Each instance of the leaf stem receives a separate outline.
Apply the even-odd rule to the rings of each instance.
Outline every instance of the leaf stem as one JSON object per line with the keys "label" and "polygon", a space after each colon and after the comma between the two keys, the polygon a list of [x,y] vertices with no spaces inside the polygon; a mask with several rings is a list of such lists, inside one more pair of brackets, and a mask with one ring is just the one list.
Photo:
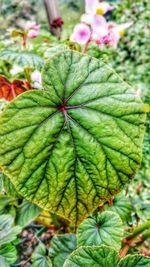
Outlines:
{"label": "leaf stem", "polygon": [[[130,246],[132,246],[136,245],[136,242],[133,242],[136,237],[144,231],[148,229],[150,229],[150,220],[147,221],[141,225],[140,225],[134,229],[132,233],[127,236],[123,241],[124,245],[125,244],[123,248],[122,248],[120,252],[120,256],[121,258],[125,257],[128,251]],[[149,237],[150,233],[149,231],[146,235],[146,232],[144,236],[144,233],[142,237],[142,242],[146,240]],[[143,239],[144,238],[146,239]]]}
{"label": "leaf stem", "polygon": [[135,228],[133,232],[128,236],[127,235],[126,240],[128,240],[128,241],[134,238],[139,234],[145,230],[150,229],[150,220],[147,221],[141,225]]}
{"label": "leaf stem", "polygon": [[86,55],[88,48],[89,44],[91,41],[91,39],[89,39],[85,45],[84,50],[83,48],[83,53],[85,53]]}

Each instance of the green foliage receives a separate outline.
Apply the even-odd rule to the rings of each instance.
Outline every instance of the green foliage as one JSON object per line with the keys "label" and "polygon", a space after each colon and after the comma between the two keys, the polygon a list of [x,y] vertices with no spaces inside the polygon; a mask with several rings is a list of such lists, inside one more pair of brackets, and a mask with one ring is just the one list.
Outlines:
{"label": "green foliage", "polygon": [[12,216],[8,215],[0,215],[0,246],[1,246],[5,244],[9,243],[14,240],[16,239],[17,233],[18,235],[21,231],[21,227],[17,226],[12,226],[14,222],[14,220]]}
{"label": "green foliage", "polygon": [[92,247],[89,246],[85,247],[80,247],[72,253],[68,259],[66,261],[64,265],[64,267],[86,267],[100,267],[98,266],[105,267],[118,267],[119,257],[116,251],[113,249],[106,246],[102,246]]}
{"label": "green foliage", "polygon": [[47,250],[45,246],[43,245],[45,244],[39,243],[40,244],[36,247],[34,252],[33,252],[31,260],[32,260],[32,265],[30,266],[35,267],[52,267],[52,263],[47,252]]}
{"label": "green foliage", "polygon": [[77,233],[77,240],[78,246],[95,246],[104,245],[111,246],[117,250],[121,249],[121,243],[123,236],[123,226],[122,222],[120,218],[116,213],[108,211],[104,211],[106,212],[99,213],[94,217],[86,219],[86,220],[79,225]]}
{"label": "green foliage", "polygon": [[55,46],[50,48],[45,51],[44,56],[44,57],[48,59],[58,53],[64,52],[64,51],[69,49],[67,45],[59,44],[61,45],[55,45]]}
{"label": "green foliage", "polygon": [[35,205],[27,201],[23,201],[23,202],[20,206],[17,211],[16,220],[16,224],[21,226],[23,228],[28,225],[41,213],[42,209]]}
{"label": "green foliage", "polygon": [[12,244],[8,244],[6,245],[0,246],[0,266],[3,267],[10,267],[10,264],[12,264],[16,262],[17,258],[17,251],[15,247],[15,246],[12,245]]}
{"label": "green foliage", "polygon": [[76,249],[76,235],[74,234],[67,234],[63,235],[57,235],[52,238],[51,243],[51,247],[49,251],[49,254],[52,261],[54,267],[58,267],[63,266],[63,264],[66,259],[72,252],[72,251]]}
{"label": "green foliage", "polygon": [[15,247],[11,242],[15,240],[16,239],[18,234],[21,232],[21,228],[18,226],[13,226],[14,220],[12,216],[10,215],[0,215],[0,266],[5,267],[10,267],[10,264],[13,264],[17,259],[17,252]]}
{"label": "green foliage", "polygon": [[129,221],[128,220],[131,216],[132,208],[130,199],[126,196],[124,195],[126,194],[122,193],[114,197],[113,201],[112,199],[112,204],[109,204],[105,205],[105,208],[110,211],[116,212],[121,218],[123,222]]}
{"label": "green foliage", "polygon": [[[140,255],[141,251],[146,254],[150,246],[150,232],[147,226],[139,234],[134,236],[133,240],[127,239],[133,232],[150,218],[150,181],[149,177],[150,165],[150,120],[148,115],[146,134],[144,140],[144,155],[140,169],[131,185],[126,186],[134,175],[141,161],[142,139],[145,120],[144,107],[138,96],[141,89],[144,101],[150,104],[149,89],[150,80],[148,74],[150,69],[149,58],[149,34],[148,27],[150,11],[148,0],[132,0],[117,1],[116,7],[110,16],[117,24],[129,21],[134,22],[120,42],[116,50],[108,48],[101,49],[95,44],[90,45],[88,53],[113,67],[120,76],[134,87],[134,91],[103,63],[74,52],[70,51],[67,45],[69,43],[70,49],[79,50],[79,48],[64,39],[79,20],[84,1],[60,0],[59,6],[64,23],[61,41],[57,41],[47,30],[49,25],[45,20],[44,6],[42,0],[20,1],[6,0],[1,3],[0,28],[4,30],[0,38],[0,73],[10,79],[27,79],[32,85],[31,72],[35,69],[42,70],[44,65],[44,61],[49,59],[43,71],[43,91],[28,92],[16,99],[7,106],[7,102],[0,100],[0,107],[2,111],[0,134],[0,151],[3,170],[8,176],[0,174],[0,266],[9,267],[17,261],[17,265],[24,265],[22,258],[25,245],[21,248],[17,245],[23,243],[30,233],[34,232],[27,246],[35,251],[24,259],[33,267],[100,267],[133,267],[150,266],[150,258]],[[16,34],[24,28],[26,19],[36,19],[44,20],[39,37],[27,40],[26,48],[22,48],[22,34]],[[61,218],[51,212],[59,214],[71,220],[75,224],[79,223],[90,214],[89,218],[82,222],[77,229],[77,235],[69,233],[75,230],[73,226]],[[12,77],[10,70],[14,64],[21,66],[24,70]],[[18,26],[13,32],[13,38],[10,38],[10,32],[5,30],[7,25]],[[38,234],[44,229],[39,223],[48,227],[43,234],[50,235],[50,239],[45,241],[44,236]],[[22,228],[28,234],[25,238],[21,235],[16,239]],[[126,192],[113,196],[124,187]],[[117,252],[123,255],[130,254],[121,260]],[[46,211],[32,203],[38,203]],[[39,227],[39,231],[33,231],[34,227]],[[94,209],[100,204],[92,216]],[[17,249],[19,253],[17,260]]]}
{"label": "green foliage", "polygon": [[96,267],[100,267],[98,266],[105,267],[131,267],[136,266],[134,267],[139,267],[144,266],[149,267],[150,265],[150,258],[145,256],[141,255],[128,256],[121,260],[120,261],[119,256],[115,250],[106,246],[94,247],[89,247],[81,247],[74,251],[66,261],[64,265],[64,267],[92,267],[90,266]]}
{"label": "green foliage", "polygon": [[135,255],[129,256],[130,255],[126,256],[123,260],[121,260],[118,267],[140,267],[144,266],[145,267],[149,267],[150,265],[150,258],[148,257],[146,257],[142,255]]}
{"label": "green foliage", "polygon": [[18,192],[28,200],[52,212],[71,220],[75,224],[81,222],[83,218],[88,216],[97,206],[121,190],[125,184],[133,178],[140,163],[145,121],[144,106],[139,98],[132,89],[117,76],[114,71],[102,62],[76,52],[67,51],[53,57],[44,67],[43,76],[43,84],[44,90],[38,91],[30,91],[23,94],[18,97],[7,106],[1,115],[0,144],[0,163],[5,174],[8,175]]}
{"label": "green foliage", "polygon": [[44,63],[43,59],[39,56],[30,52],[18,52],[11,50],[5,49],[7,50],[0,50],[0,58],[7,61],[8,62],[12,64],[15,64],[21,67],[29,69],[37,69],[41,70],[43,67]]}

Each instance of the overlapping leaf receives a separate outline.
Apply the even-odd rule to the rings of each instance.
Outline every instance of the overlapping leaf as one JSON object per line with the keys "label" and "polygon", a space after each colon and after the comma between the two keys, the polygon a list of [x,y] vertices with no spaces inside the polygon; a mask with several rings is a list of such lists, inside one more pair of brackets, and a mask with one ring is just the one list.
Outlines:
{"label": "overlapping leaf", "polygon": [[17,258],[17,251],[15,247],[16,246],[14,246],[11,244],[6,244],[8,245],[4,245],[0,247],[0,266],[3,267],[10,267],[10,264],[12,264],[16,262]]}
{"label": "overlapping leaf", "polygon": [[76,249],[76,238],[75,234],[64,234],[66,235],[62,235],[54,236],[51,242],[51,247],[49,253],[51,260],[52,258],[53,266],[55,267],[59,267],[63,266],[63,264],[66,259],[72,252],[72,251]]}
{"label": "overlapping leaf", "polygon": [[22,226],[20,227],[24,227],[31,223],[37,216],[41,213],[42,209],[38,207],[38,206],[27,201],[23,201],[23,202],[20,206],[17,211],[16,224]]}
{"label": "overlapping leaf", "polygon": [[111,248],[105,246],[101,246],[93,247],[88,246],[84,247],[81,247],[74,251],[65,262],[63,266],[64,267],[108,267],[117,267],[120,259],[119,260],[119,256],[115,250]]}
{"label": "overlapping leaf", "polygon": [[5,50],[0,50],[0,58],[9,62],[13,64],[15,64],[24,68],[28,68],[37,69],[41,70],[43,67],[44,63],[43,59],[39,56],[30,52],[17,52],[12,50],[4,49]]}
{"label": "overlapping leaf", "polygon": [[121,260],[119,257],[118,253],[113,249],[109,247],[105,246],[98,246],[94,247],[87,246],[83,247],[80,247],[71,254],[65,262],[63,266],[64,267],[93,267],[144,267],[149,267],[150,265],[150,258],[143,255],[129,255],[124,258]]}
{"label": "overlapping leaf", "polygon": [[132,209],[130,199],[125,196],[124,193],[122,193],[114,197],[113,202],[113,204],[111,205],[105,205],[105,207],[107,210],[116,212],[121,218],[124,221],[128,220],[130,218]]}
{"label": "overlapping leaf", "polygon": [[86,217],[100,204],[118,192],[133,178],[141,160],[142,146],[145,120],[144,107],[138,95],[125,83],[120,79],[116,73],[100,61],[73,51],[67,51],[53,57],[45,67],[43,73],[43,86],[44,90],[27,92],[19,96],[7,106],[0,116],[0,165],[6,175],[8,175],[17,190],[27,199],[52,212],[69,219],[76,224],[80,222]]}
{"label": "overlapping leaf", "polygon": [[13,217],[9,215],[0,215],[0,246],[11,242],[12,241],[16,239],[18,233],[19,234],[21,232],[21,228],[18,226],[14,226],[14,227],[12,226],[14,221]]}
{"label": "overlapping leaf", "polygon": [[150,265],[150,257],[147,257],[143,255],[129,255],[127,256],[123,259],[122,259],[118,265],[118,267],[149,267]]}
{"label": "overlapping leaf", "polygon": [[78,246],[95,246],[106,245],[111,246],[117,250],[119,250],[121,246],[121,242],[123,237],[123,226],[122,222],[120,218],[116,213],[108,211],[102,213],[98,213],[96,217],[86,219],[83,223],[80,224],[78,228],[77,235]]}
{"label": "overlapping leaf", "polygon": [[52,267],[52,263],[49,256],[47,252],[46,246],[42,243],[39,243],[39,244],[35,249],[33,253],[31,258],[32,262],[32,267]]}

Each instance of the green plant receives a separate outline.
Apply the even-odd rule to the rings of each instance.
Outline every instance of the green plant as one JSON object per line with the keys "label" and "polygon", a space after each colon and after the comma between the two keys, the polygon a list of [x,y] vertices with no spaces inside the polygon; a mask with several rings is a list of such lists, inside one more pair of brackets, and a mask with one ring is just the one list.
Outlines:
{"label": "green plant", "polygon": [[[133,267],[150,266],[150,243],[149,146],[149,115],[146,124],[146,133],[144,139],[143,158],[141,164],[142,147],[145,124],[145,113],[149,111],[148,72],[149,65],[148,60],[147,40],[148,2],[124,0],[117,5],[114,11],[106,16],[112,16],[116,24],[134,20],[134,25],[129,30],[116,50],[107,47],[99,49],[96,44],[90,44],[86,52],[89,56],[74,51],[81,51],[81,46],[66,40],[58,41],[45,30],[46,25],[42,25],[39,33],[39,25],[34,24],[38,29],[38,35],[35,39],[24,38],[28,32],[24,27],[13,29],[11,33],[7,32],[0,37],[0,71],[2,83],[0,83],[0,158],[1,169],[0,178],[0,266],[5,267],[83,267]],[[62,1],[60,10],[64,11],[62,15],[65,21],[62,36],[67,36],[75,21],[79,18],[80,2]],[[24,14],[29,3],[21,1],[18,6],[17,14]],[[7,96],[7,92],[17,89],[12,101]],[[66,6],[70,9],[70,16],[66,16]],[[18,82],[23,85],[23,89],[18,91]],[[11,6],[12,1],[8,0],[6,7]],[[114,68],[120,76],[114,72],[110,67]],[[139,95],[147,103],[142,103]],[[19,22],[21,18],[17,18],[15,25]],[[39,3],[32,10],[38,9]],[[23,4],[25,8],[19,13]],[[6,11],[9,17],[9,8]],[[17,16],[14,11],[13,17]],[[40,83],[40,88],[36,82]],[[126,82],[122,80],[121,75]]]}
{"label": "green plant", "polygon": [[[118,77],[111,69],[101,62],[92,58],[73,51],[67,51],[59,55],[51,58],[50,62],[45,65],[43,72],[43,86],[44,90],[27,92],[14,100],[5,108],[1,115],[1,131],[0,129],[1,156],[0,160],[3,171],[10,179],[19,193],[32,202],[37,204],[43,208],[71,220],[76,225],[86,217],[99,205],[121,190],[125,184],[129,182],[134,175],[140,163],[145,120],[144,107],[140,99],[131,88]],[[67,202],[70,205],[66,208]],[[59,165],[56,163],[60,161]]]}

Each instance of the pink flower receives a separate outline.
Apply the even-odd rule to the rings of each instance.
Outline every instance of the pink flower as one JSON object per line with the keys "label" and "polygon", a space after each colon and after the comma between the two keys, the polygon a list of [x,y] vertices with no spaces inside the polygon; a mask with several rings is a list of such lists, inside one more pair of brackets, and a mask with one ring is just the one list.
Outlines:
{"label": "pink flower", "polygon": [[97,36],[101,38],[102,37],[106,36],[108,33],[108,24],[106,20],[103,16],[98,15],[94,15],[93,18],[93,22],[92,20],[91,26],[93,33],[97,34]]}
{"label": "pink flower", "polygon": [[70,40],[79,44],[82,45],[86,44],[90,39],[91,35],[91,31],[89,27],[89,26],[86,25],[82,23],[77,25],[76,25],[74,29],[74,31],[70,38]]}
{"label": "pink flower", "polygon": [[30,38],[34,38],[38,36],[40,32],[40,25],[35,22],[30,21],[28,22],[27,23],[25,29],[27,32],[27,37]]}
{"label": "pink flower", "polygon": [[39,31],[33,30],[32,29],[30,30],[29,31],[27,35],[28,38],[35,38],[39,35]]}
{"label": "pink flower", "polygon": [[111,37],[110,46],[115,47],[113,48],[117,48],[118,43],[120,39],[124,34],[124,30],[130,27],[133,23],[133,22],[126,23],[118,25],[114,23],[110,22],[111,23],[108,23],[109,34]]}
{"label": "pink flower", "polygon": [[107,2],[101,2],[101,3],[97,0],[85,0],[85,9],[86,13],[82,15],[81,20],[82,22],[90,25],[92,23],[93,19],[94,16],[97,15],[101,15],[101,16],[108,12],[108,11],[113,9],[112,5],[111,7]]}

